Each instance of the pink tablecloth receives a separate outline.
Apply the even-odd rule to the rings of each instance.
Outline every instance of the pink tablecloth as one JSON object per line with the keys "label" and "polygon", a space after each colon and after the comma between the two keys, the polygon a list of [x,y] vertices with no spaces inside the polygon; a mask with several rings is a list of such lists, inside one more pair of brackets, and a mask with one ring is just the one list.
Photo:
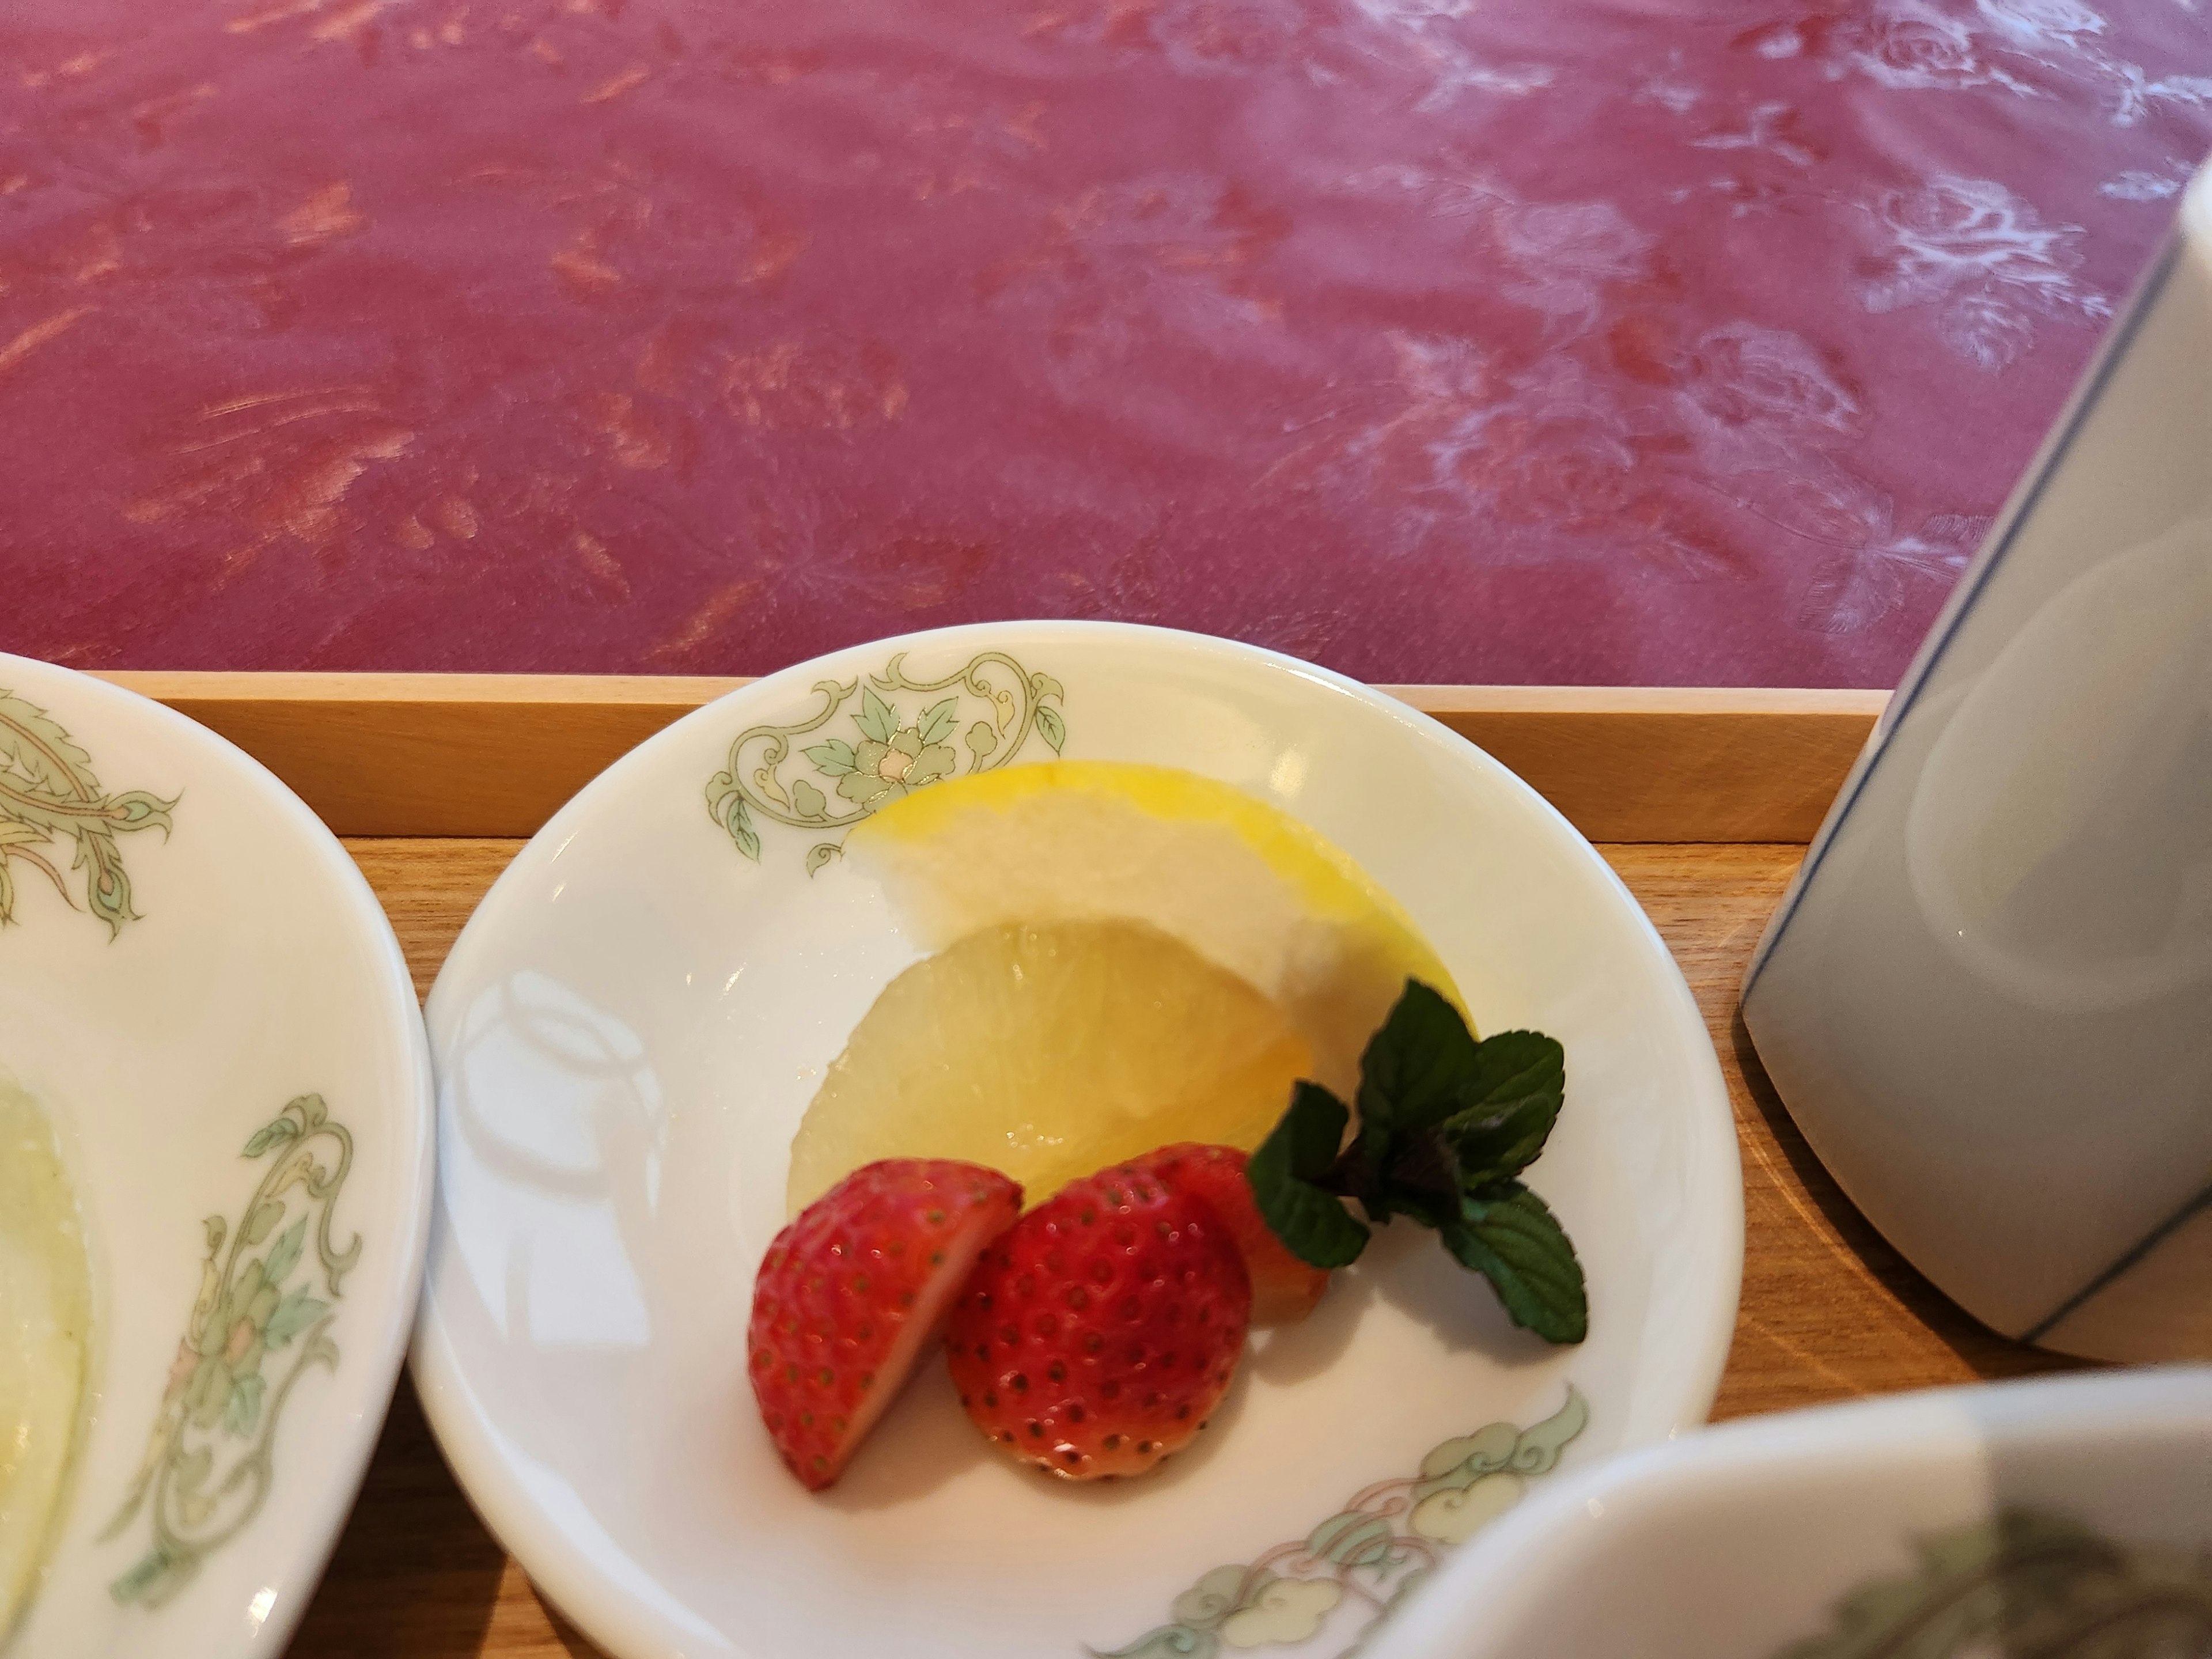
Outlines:
{"label": "pink tablecloth", "polygon": [[0,646],[82,665],[750,672],[909,625],[1035,613],[1148,619],[1257,640],[1374,679],[1889,684],[2172,215],[2179,183],[2212,141],[2212,15],[2188,0],[1874,0],[1737,4],[1478,0],[12,0],[0,33]]}

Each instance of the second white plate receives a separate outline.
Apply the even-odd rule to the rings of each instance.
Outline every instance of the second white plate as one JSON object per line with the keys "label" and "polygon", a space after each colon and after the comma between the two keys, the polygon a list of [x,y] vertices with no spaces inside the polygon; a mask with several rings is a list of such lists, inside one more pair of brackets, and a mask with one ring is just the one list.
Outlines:
{"label": "second white plate", "polygon": [[[431,1194],[431,1077],[415,994],[391,925],[345,849],[295,794],[231,744],[161,705],[64,668],[0,655],[0,868],[13,882],[0,907],[0,1095],[20,1089],[41,1115],[24,1139],[52,1139],[72,1190],[89,1316],[82,1352],[80,1411],[26,1613],[0,1648],[11,1659],[228,1659],[281,1650],[307,1604],[370,1458],[413,1324]],[[21,1548],[33,1513],[54,1393],[10,1389],[27,1356],[55,1346],[41,1252],[0,1240],[0,1542]],[[0,1100],[0,1115],[24,1126],[29,1113]],[[46,1414],[21,1410],[44,1393]]]}

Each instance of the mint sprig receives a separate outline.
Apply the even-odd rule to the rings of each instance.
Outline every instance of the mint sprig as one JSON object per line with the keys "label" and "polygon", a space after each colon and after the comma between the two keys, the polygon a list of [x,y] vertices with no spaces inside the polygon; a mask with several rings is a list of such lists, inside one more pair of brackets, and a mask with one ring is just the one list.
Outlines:
{"label": "mint sprig", "polygon": [[[1323,1085],[1299,1080],[1286,1114],[1249,1158],[1246,1173],[1261,1216],[1289,1250],[1312,1266],[1334,1269],[1357,1260],[1376,1226],[1399,1214],[1437,1231],[1449,1254],[1491,1281],[1511,1321],[1556,1344],[1580,1343],[1587,1334],[1587,1290],[1573,1247],[1548,1207],[1516,1177],[1541,1152],[1564,1102],[1564,1054],[1559,1042],[1536,1031],[1511,1030],[1477,1042],[1458,1010],[1431,987],[1412,980],[1362,1054],[1358,1136],[1343,1145],[1351,1109]],[[1368,1221],[1358,1219],[1342,1200],[1355,1199]]]}

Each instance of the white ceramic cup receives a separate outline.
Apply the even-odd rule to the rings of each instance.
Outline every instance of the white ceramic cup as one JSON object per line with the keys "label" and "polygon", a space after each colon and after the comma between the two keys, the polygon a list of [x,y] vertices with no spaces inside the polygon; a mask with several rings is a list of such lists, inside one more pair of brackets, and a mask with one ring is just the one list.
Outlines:
{"label": "white ceramic cup", "polygon": [[1746,976],[1743,1018],[1776,1087],[1816,1152],[1870,1220],[1938,1286],[1996,1330],[2069,1352],[2125,1360],[2212,1357],[2212,168],[2186,191],[2179,225],[1934,628],[1814,842]]}

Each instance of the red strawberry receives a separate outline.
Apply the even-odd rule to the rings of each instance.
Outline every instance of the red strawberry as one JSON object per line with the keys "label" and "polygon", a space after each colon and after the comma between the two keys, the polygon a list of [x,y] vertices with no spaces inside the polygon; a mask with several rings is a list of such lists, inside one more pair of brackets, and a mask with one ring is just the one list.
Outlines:
{"label": "red strawberry", "polygon": [[1304,1319],[1327,1289],[1330,1273],[1301,1261],[1285,1246],[1260,1216],[1245,1175],[1248,1154],[1233,1147],[1184,1143],[1162,1148],[1133,1161],[1133,1167],[1152,1171],[1165,1183],[1207,1204],[1241,1251],[1253,1288],[1252,1324],[1261,1328]]}
{"label": "red strawberry", "polygon": [[1234,1244],[1210,1208],[1140,1170],[1125,1165],[1073,1182],[1029,1214],[985,1252],[960,1295],[946,1328],[951,1373],[971,1419],[1007,1452],[1057,1474],[1078,1480],[1141,1473],[1191,1439],[1221,1399],[1245,1342],[1251,1303],[1249,1279]]}
{"label": "red strawberry", "polygon": [[805,1210],[771,1243],[757,1276],[748,1343],[748,1368],[764,1425],[787,1465],[806,1486],[817,1490],[830,1485],[902,1385],[982,1249],[1020,1214],[1021,1188],[988,1168],[952,1160],[891,1159],[865,1165]]}

